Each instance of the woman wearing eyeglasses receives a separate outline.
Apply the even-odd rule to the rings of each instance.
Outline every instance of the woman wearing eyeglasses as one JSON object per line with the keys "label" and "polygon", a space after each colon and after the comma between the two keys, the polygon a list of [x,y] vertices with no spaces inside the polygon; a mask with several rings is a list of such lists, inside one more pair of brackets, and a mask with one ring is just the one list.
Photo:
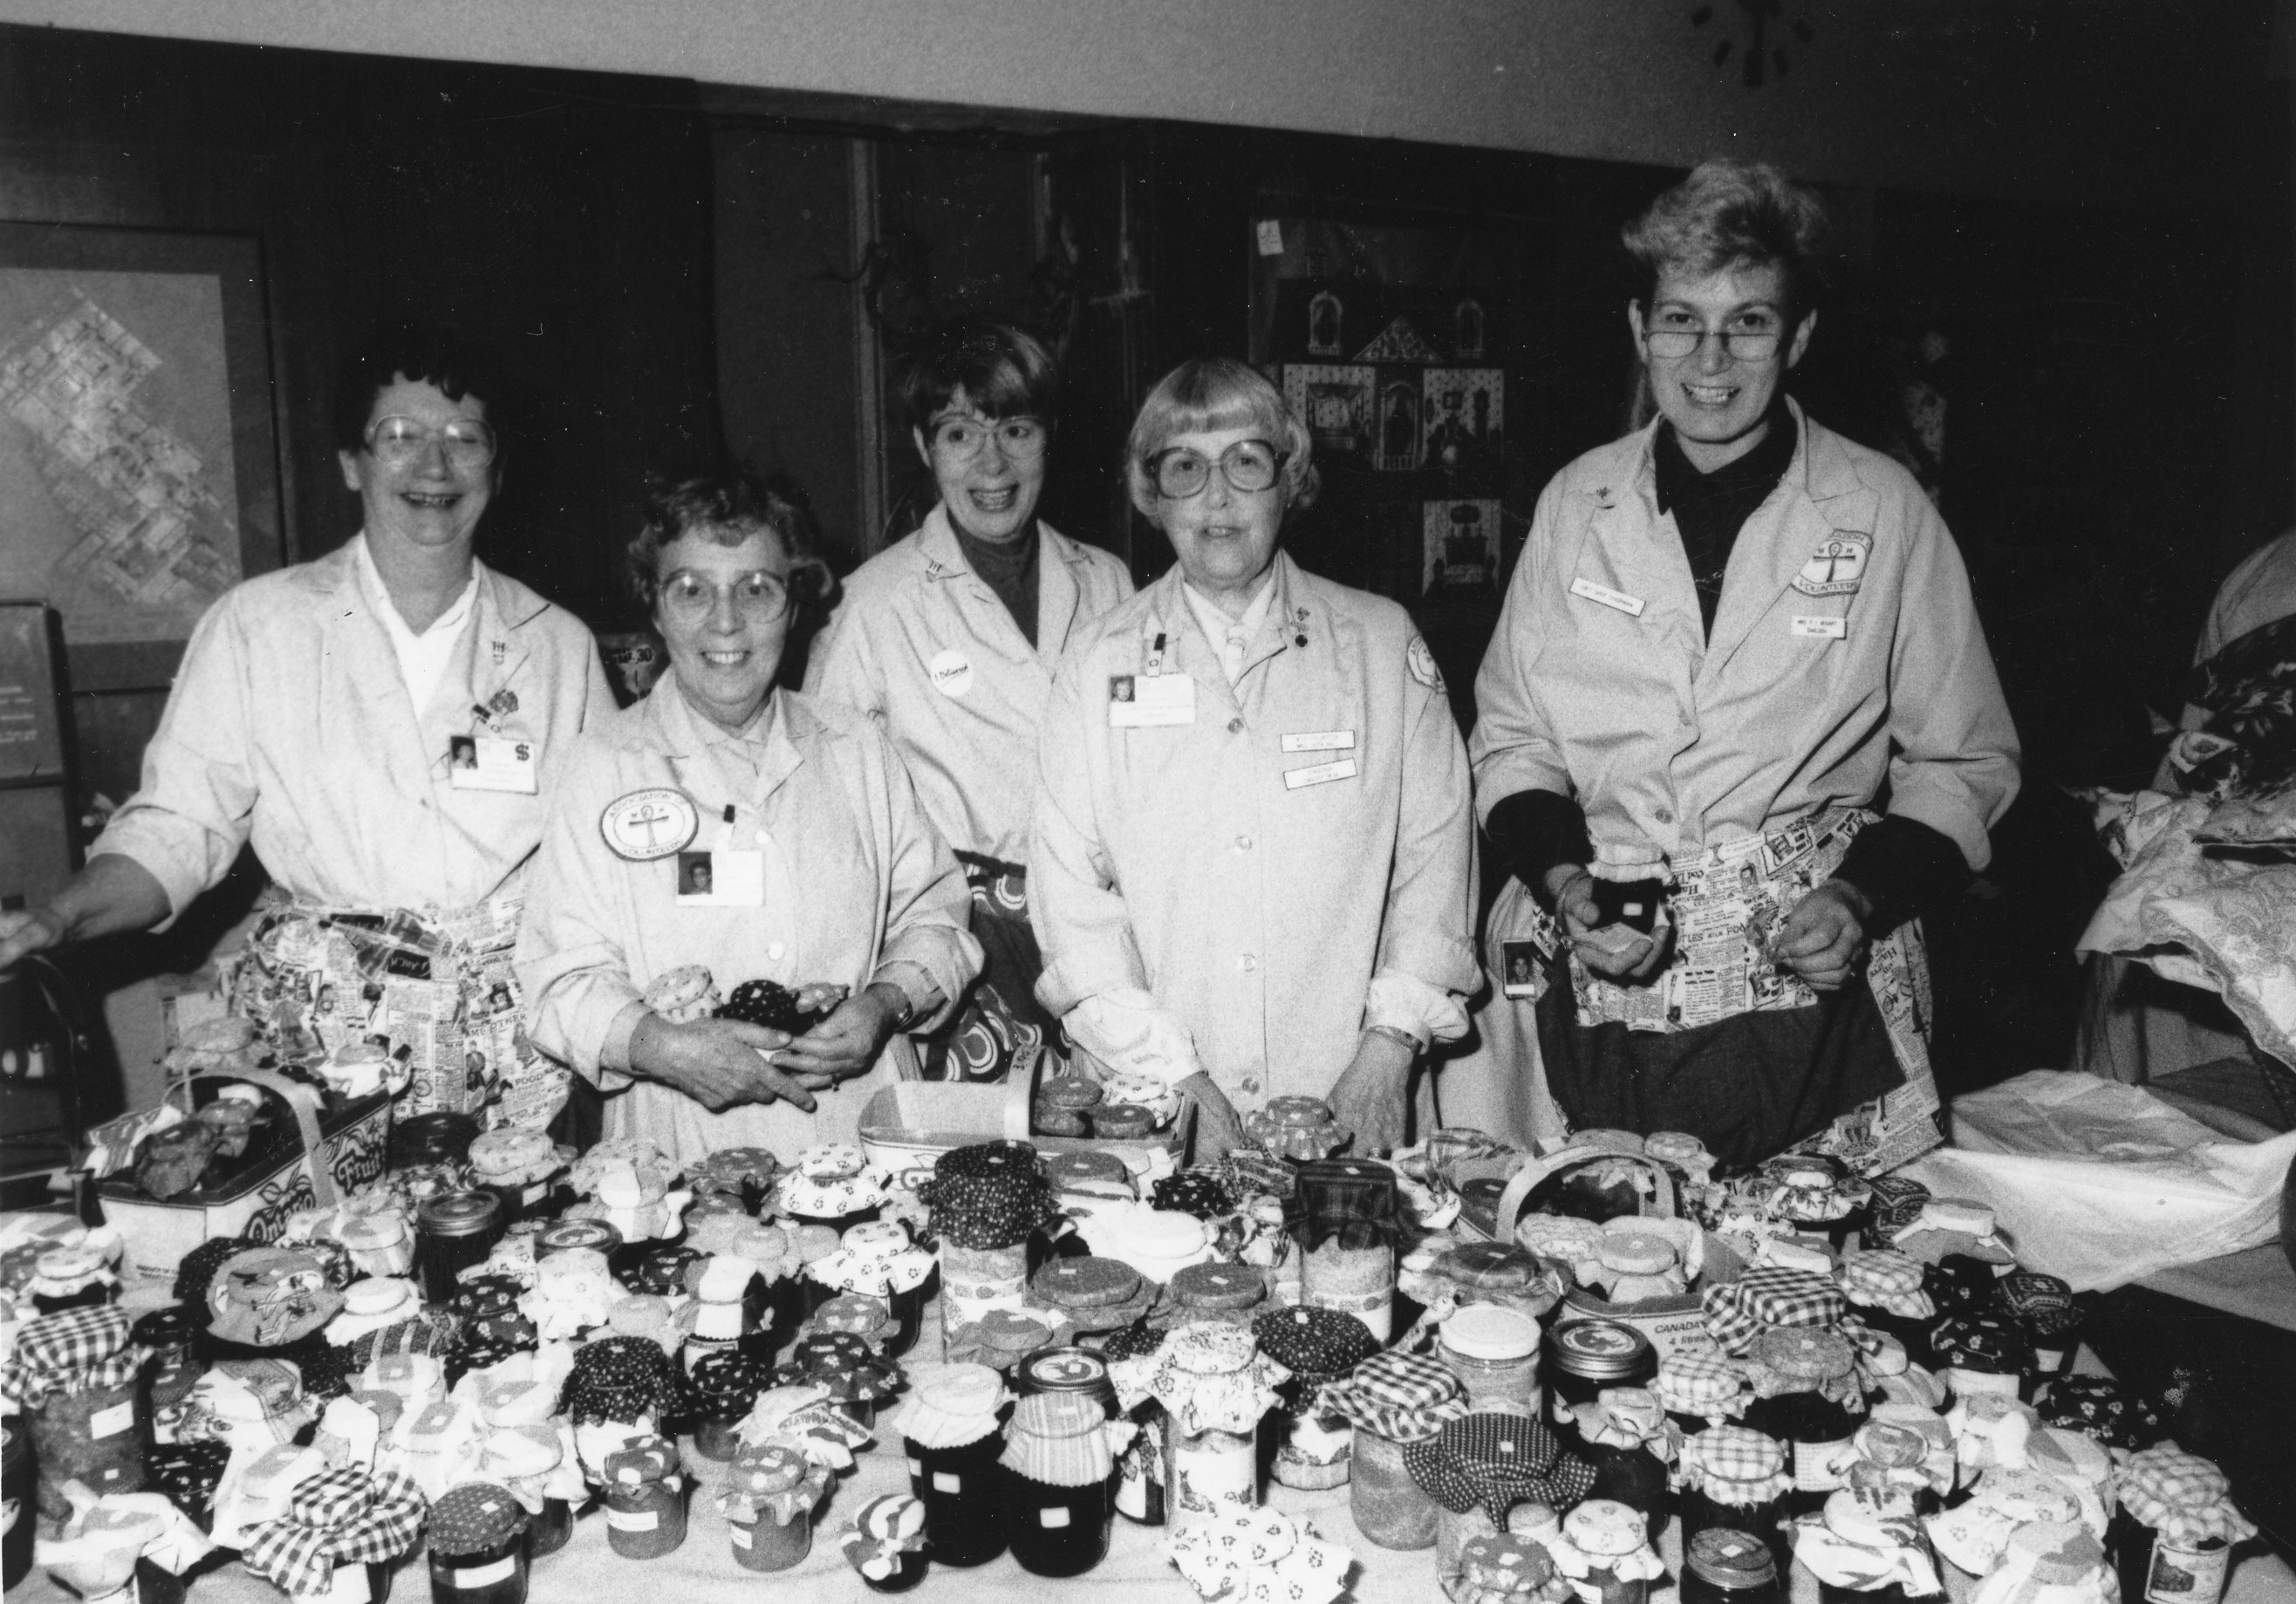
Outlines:
{"label": "woman wearing eyeglasses", "polygon": [[1403,1142],[1411,1068],[1425,1047],[1464,1034],[1463,998],[1478,982],[1471,937],[1474,904],[1473,830],[1464,753],[1431,656],[1401,607],[1309,575],[1277,548],[1285,514],[1316,490],[1308,433],[1265,378],[1242,363],[1218,357],[1183,364],[1151,391],[1131,431],[1126,464],[1132,503],[1166,534],[1177,567],[1087,631],[1061,667],[1045,716],[1029,854],[1031,913],[1047,962],[1037,994],[1083,1051],[1105,1068],[1152,1075],[1196,1099],[1200,1158],[1222,1152],[1238,1137],[1237,1112],[1289,1094],[1329,1099],[1366,1153]]}
{"label": "woman wearing eyeglasses", "polygon": [[925,1046],[928,1078],[999,1080],[1020,1052],[1046,1043],[1053,1025],[1032,994],[1042,964],[1026,915],[1025,835],[1037,736],[1054,666],[1067,645],[1134,590],[1124,563],[1110,553],[1062,536],[1035,517],[1057,414],[1057,369],[1035,339],[1010,326],[970,320],[939,329],[906,364],[901,389],[916,448],[939,494],[920,529],[866,562],[846,581],[844,600],[811,652],[807,691],[871,713],[901,753],[928,816],[955,851],[972,890],[973,929],[986,949],[986,970],[957,1013]]}
{"label": "woman wearing eyeglasses", "polygon": [[[362,505],[363,530],[331,555],[243,583],[219,598],[193,631],[159,728],[144,752],[142,785],[92,847],[87,867],[43,908],[0,916],[0,969],[43,945],[168,923],[221,879],[250,841],[280,899],[310,913],[345,910],[439,918],[498,912],[463,921],[510,938],[521,873],[538,841],[548,789],[584,724],[613,710],[591,633],[570,614],[474,558],[474,538],[503,475],[502,383],[482,352],[438,330],[386,329],[347,363],[334,407],[340,473]],[[297,1016],[289,1008],[256,1022],[299,1054],[335,1043],[298,1040]],[[460,1107],[463,1052],[439,1048],[436,1061],[455,1067],[445,1105]],[[418,1104],[432,1093],[427,1074],[417,1080]],[[451,761],[459,741],[472,761]]]}
{"label": "woman wearing eyeglasses", "polygon": [[1912,477],[1889,457],[1833,434],[1784,395],[1784,381],[1812,339],[1819,202],[1767,166],[1718,160],[1666,193],[1624,235],[1650,286],[1627,311],[1657,416],[1650,426],[1568,465],[1544,491],[1476,687],[1480,718],[1471,741],[1479,803],[1496,860],[1513,875],[1490,918],[1490,969],[1536,948],[1553,962],[1538,1004],[1496,994],[1480,1019],[1484,1048],[1517,1073],[1460,1076],[1492,1106],[1443,1105],[1445,1117],[1522,1137],[1553,1133],[1533,1068],[1571,1125],[1686,1131],[1735,1164],[1809,1142],[1868,1173],[1899,1163],[1938,1140],[1926,1044],[1930,1005],[1916,915],[1957,892],[1988,859],[1988,831],[2015,795],[2019,749],[1954,541]]}
{"label": "woman wearing eyeglasses", "polygon": [[[631,580],[667,644],[669,667],[644,700],[585,733],[552,806],[518,953],[537,1045],[605,1090],[607,1134],[651,1139],[682,1164],[723,1147],[760,1145],[785,1152],[817,1141],[854,1141],[861,1105],[879,1084],[915,1076],[915,1052],[904,1032],[938,1025],[979,970],[980,947],[966,931],[966,886],[889,741],[862,713],[774,686],[795,610],[824,592],[804,515],[787,500],[737,474],[696,479],[652,493],[629,557]],[[823,1021],[800,1035],[740,1020],[692,1016],[703,989],[687,966],[704,967],[721,996],[760,979],[799,992],[800,1004],[832,1004]]]}

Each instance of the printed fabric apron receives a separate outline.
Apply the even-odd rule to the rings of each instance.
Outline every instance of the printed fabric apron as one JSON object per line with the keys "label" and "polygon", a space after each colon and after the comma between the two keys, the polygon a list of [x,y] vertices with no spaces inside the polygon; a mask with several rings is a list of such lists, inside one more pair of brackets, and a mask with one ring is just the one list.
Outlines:
{"label": "printed fabric apron", "polygon": [[983,949],[983,970],[954,1016],[923,1042],[922,1079],[1001,1083],[1014,1062],[1062,1040],[1054,1022],[1037,1001],[1034,990],[1045,963],[1028,915],[1025,868],[962,850],[955,852],[964,872],[971,896],[970,929]]}
{"label": "printed fabric apron", "polygon": [[489,1126],[545,1127],[568,1100],[570,1073],[538,1055],[521,1032],[523,997],[512,962],[522,901],[508,896],[449,913],[324,907],[275,888],[265,892],[259,918],[243,945],[219,963],[226,1012],[248,1019],[283,1061],[316,1062],[348,1043],[374,1039],[408,1063],[413,1080],[396,1108],[400,1117],[434,1112],[468,1113]]}
{"label": "printed fabric apron", "polygon": [[1554,918],[1535,909],[1530,933],[1546,971],[1538,1006],[1539,1043],[1549,1089],[1572,1125],[1691,1130],[1726,1159],[1750,1165],[1783,1150],[1826,1153],[1864,1175],[1892,1169],[1940,1143],[1939,1102],[1928,1054],[1931,1002],[1925,949],[1917,924],[1907,922],[1871,944],[1863,986],[1821,995],[1765,952],[1802,897],[1834,872],[1854,837],[1877,816],[1866,809],[1834,808],[1780,830],[1711,847],[1699,858],[1661,868],[1675,938],[1668,967],[1646,984],[1624,985],[1591,973],[1575,956]]}

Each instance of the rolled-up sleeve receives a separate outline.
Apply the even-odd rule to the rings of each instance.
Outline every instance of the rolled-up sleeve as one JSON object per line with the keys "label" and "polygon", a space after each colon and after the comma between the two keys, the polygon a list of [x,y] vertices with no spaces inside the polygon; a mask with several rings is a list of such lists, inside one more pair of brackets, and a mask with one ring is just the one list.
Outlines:
{"label": "rolled-up sleeve", "polygon": [[1535,789],[1570,798],[1573,793],[1567,766],[1536,692],[1538,646],[1536,626],[1539,598],[1565,495],[1561,474],[1542,492],[1524,548],[1517,562],[1494,634],[1477,675],[1475,689],[1477,718],[1468,749],[1478,816],[1487,820],[1492,808],[1507,797]]}
{"label": "rolled-up sleeve", "polygon": [[1964,566],[1953,539],[1925,498],[1916,499],[1890,688],[1890,795],[1889,812],[1929,826],[1954,841],[1972,870],[1982,871],[1990,860],[1989,829],[2005,812],[2020,787],[2020,745],[1973,602]]}
{"label": "rolled-up sleeve", "polygon": [[[1474,819],[1468,760],[1444,693],[1414,681],[1409,685],[1397,845],[1390,870],[1374,994],[1380,992],[1377,976],[1406,976],[1432,991],[1464,997],[1480,986],[1480,971],[1472,939],[1477,898]],[[1455,1039],[1465,1031],[1463,1014],[1453,1029],[1447,1013],[1424,1020],[1437,1039]]]}
{"label": "rolled-up sleeve", "polygon": [[[903,990],[914,1010],[930,1005],[930,1012],[911,1021],[910,1029],[921,1032],[935,1029],[947,1018],[983,966],[982,948],[970,931],[970,891],[953,853],[923,812],[908,775],[889,741],[873,730],[868,733],[876,749],[875,763],[885,791],[888,908],[885,937],[876,971]],[[939,994],[937,1001],[893,972],[894,966],[914,966]]]}
{"label": "rolled-up sleeve", "polygon": [[195,899],[223,879],[249,838],[258,790],[250,649],[234,597],[214,605],[193,631],[157,731],[144,749],[139,788],[90,848],[90,856],[112,854],[128,856],[153,875],[166,891],[170,911],[163,929]]}
{"label": "rolled-up sleeve", "polygon": [[529,876],[516,965],[527,1003],[527,1033],[538,1049],[610,1090],[617,1084],[613,1073],[625,1067],[642,994],[631,981],[628,955],[613,932],[625,923],[614,909],[619,863],[600,837],[596,822],[611,792],[611,755],[586,739],[580,743],[554,798],[533,870]]}

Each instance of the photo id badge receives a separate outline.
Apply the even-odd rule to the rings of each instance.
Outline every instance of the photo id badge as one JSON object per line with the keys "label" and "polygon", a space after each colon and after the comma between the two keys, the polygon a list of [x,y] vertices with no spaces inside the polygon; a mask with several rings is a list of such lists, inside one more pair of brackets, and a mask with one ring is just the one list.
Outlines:
{"label": "photo id badge", "polygon": [[1185,725],[1194,723],[1194,680],[1187,674],[1111,675],[1110,680],[1109,724],[1118,728]]}
{"label": "photo id badge", "polygon": [[537,795],[538,744],[530,739],[491,735],[453,736],[449,743],[448,764],[450,782],[455,790]]}
{"label": "photo id badge", "polygon": [[1507,998],[1535,1001],[1540,994],[1539,973],[1543,955],[1536,943],[1529,940],[1510,940],[1500,943],[1503,962],[1502,993]]}
{"label": "photo id badge", "polygon": [[683,907],[738,907],[764,905],[765,855],[761,850],[722,849],[690,850],[676,854],[676,905]]}

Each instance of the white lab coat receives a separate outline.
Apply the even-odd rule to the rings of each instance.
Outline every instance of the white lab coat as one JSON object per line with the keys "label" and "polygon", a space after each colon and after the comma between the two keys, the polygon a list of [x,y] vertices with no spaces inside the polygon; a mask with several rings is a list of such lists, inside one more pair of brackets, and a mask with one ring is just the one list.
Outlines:
{"label": "white lab coat", "polygon": [[845,598],[810,653],[807,692],[859,708],[877,719],[903,758],[928,816],[953,847],[1017,864],[1024,857],[1038,731],[1054,667],[1070,642],[1134,592],[1120,560],[1040,526],[1037,644],[1033,648],[993,590],[970,570],[944,506],[936,506],[918,531],[867,561],[845,581]]}
{"label": "white lab coat", "polygon": [[[1063,661],[1046,712],[1029,862],[1031,917],[1047,962],[1037,996],[1057,1016],[1092,998],[1142,990],[1192,1038],[1194,1058],[1240,1110],[1280,1095],[1326,1096],[1374,1022],[1375,981],[1390,976],[1449,1011],[1478,981],[1471,937],[1475,898],[1473,831],[1464,753],[1431,658],[1401,607],[1308,574],[1279,552],[1273,602],[1234,689],[1184,596],[1177,567],[1097,623]],[[1169,727],[1112,728],[1111,679],[1144,674],[1162,638],[1162,668],[1193,681],[1193,722]],[[1285,774],[1342,764],[1355,773],[1293,788]],[[1395,1024],[1424,1037],[1464,1028],[1434,1031],[1406,999]]]}
{"label": "white lab coat", "polygon": [[[479,563],[476,602],[447,672],[423,709],[414,708],[383,624],[371,609],[348,549],[238,585],[218,600],[195,627],[160,724],[144,756],[142,784],[90,850],[131,856],[167,889],[171,919],[221,879],[249,840],[274,882],[291,895],[331,906],[455,911],[512,892],[540,838],[548,796],[580,731],[614,708],[589,629],[526,586]],[[538,795],[455,790],[449,781],[449,739],[484,731],[474,713],[505,691],[517,706],[497,718],[498,732],[537,744]]]}

